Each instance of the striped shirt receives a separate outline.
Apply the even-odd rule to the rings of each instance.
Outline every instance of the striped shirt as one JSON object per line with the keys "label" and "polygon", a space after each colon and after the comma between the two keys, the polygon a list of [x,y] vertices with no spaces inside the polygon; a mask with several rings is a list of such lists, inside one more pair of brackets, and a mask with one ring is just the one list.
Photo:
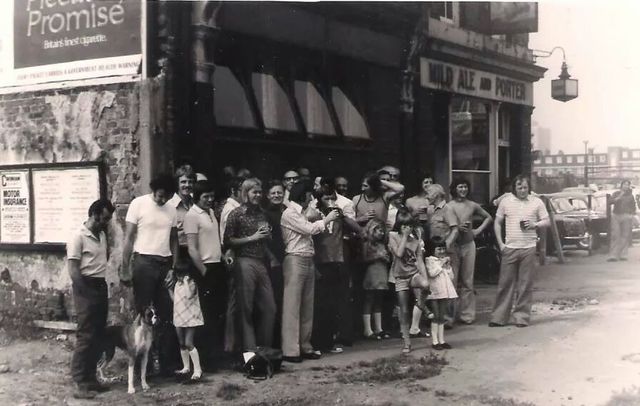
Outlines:
{"label": "striped shirt", "polygon": [[537,222],[548,218],[548,214],[543,202],[540,198],[530,195],[525,199],[519,199],[512,194],[503,198],[498,207],[496,215],[496,220],[502,222],[504,219],[506,234],[506,246],[510,248],[531,248],[536,246],[537,238],[537,233],[535,229],[529,230],[523,230],[520,226],[520,221],[525,220],[532,222]]}

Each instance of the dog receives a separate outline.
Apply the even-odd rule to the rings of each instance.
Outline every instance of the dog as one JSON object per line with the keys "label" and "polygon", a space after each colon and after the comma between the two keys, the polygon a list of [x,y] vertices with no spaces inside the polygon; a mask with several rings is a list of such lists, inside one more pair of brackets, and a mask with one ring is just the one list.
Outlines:
{"label": "dog", "polygon": [[121,326],[110,326],[106,328],[103,351],[97,370],[100,379],[103,383],[108,380],[104,374],[104,370],[115,355],[115,348],[118,347],[127,353],[128,359],[128,394],[135,394],[134,381],[134,369],[136,360],[141,359],[140,370],[142,390],[147,390],[150,388],[146,381],[146,372],[149,352],[153,342],[153,327],[160,321],[153,306],[148,306],[139,314],[138,314],[132,323]]}

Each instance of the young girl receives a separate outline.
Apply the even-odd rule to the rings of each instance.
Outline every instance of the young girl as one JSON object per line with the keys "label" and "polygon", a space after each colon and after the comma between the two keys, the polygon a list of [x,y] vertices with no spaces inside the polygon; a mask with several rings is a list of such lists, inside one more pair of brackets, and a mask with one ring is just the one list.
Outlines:
{"label": "young girl", "polygon": [[196,327],[204,325],[203,315],[201,310],[196,282],[191,275],[192,267],[186,263],[180,263],[174,268],[175,276],[175,285],[173,289],[172,299],[174,300],[173,311],[173,320],[176,330],[180,346],[180,350],[183,367],[181,370],[176,371],[176,374],[182,375],[190,373],[190,357],[193,364],[193,373],[190,380],[200,380],[202,373],[198,351],[194,345],[194,335]]}
{"label": "young girl", "polygon": [[453,283],[454,274],[450,263],[450,259],[447,255],[445,242],[441,240],[437,240],[433,242],[434,251],[433,256],[426,257],[426,265],[428,274],[428,278],[431,292],[427,298],[431,302],[431,306],[434,313],[434,319],[431,324],[432,348],[438,350],[447,349],[451,349],[451,345],[444,340],[444,326],[449,300],[458,297],[455,290]]}
{"label": "young girl", "polygon": [[[368,339],[383,339],[390,338],[390,335],[382,329],[381,315],[383,294],[388,288],[388,272],[391,259],[389,252],[386,246],[387,237],[385,224],[381,221],[377,219],[372,219],[367,224],[364,230],[363,259],[367,267],[365,276],[363,282],[363,288],[365,292],[363,311],[364,337]],[[371,326],[371,318],[373,310],[373,330]]]}
{"label": "young girl", "polygon": [[393,258],[391,269],[391,273],[395,281],[395,285],[400,311],[400,324],[404,345],[401,353],[408,354],[411,350],[411,346],[409,330],[411,321],[410,289],[414,289],[416,304],[420,309],[426,312],[424,301],[426,297],[425,291],[429,288],[423,254],[424,244],[421,238],[420,228],[409,211],[403,209],[398,211],[394,228],[389,234],[389,241],[388,246]]}

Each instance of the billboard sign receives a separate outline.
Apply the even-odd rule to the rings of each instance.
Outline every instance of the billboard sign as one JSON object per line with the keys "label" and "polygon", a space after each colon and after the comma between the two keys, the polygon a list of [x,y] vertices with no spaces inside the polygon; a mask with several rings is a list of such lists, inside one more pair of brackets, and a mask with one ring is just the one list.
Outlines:
{"label": "billboard sign", "polygon": [[141,21],[142,17],[142,0],[13,0],[7,2],[0,19],[0,32],[2,40],[0,44],[0,86],[14,86],[55,81],[61,81],[123,75],[137,75],[142,59]]}

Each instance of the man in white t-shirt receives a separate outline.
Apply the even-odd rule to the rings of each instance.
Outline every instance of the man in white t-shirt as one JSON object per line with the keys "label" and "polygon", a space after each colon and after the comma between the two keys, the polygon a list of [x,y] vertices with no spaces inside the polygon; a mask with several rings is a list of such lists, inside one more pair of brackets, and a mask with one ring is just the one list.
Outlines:
{"label": "man in white t-shirt", "polygon": [[[536,267],[537,229],[549,226],[549,216],[544,204],[541,199],[530,194],[530,180],[523,175],[519,175],[512,180],[512,194],[501,199],[498,207],[494,224],[495,235],[502,257],[497,293],[489,325],[491,327],[501,327],[513,322],[517,327],[526,327],[529,323],[531,308],[532,290]],[[506,232],[506,243],[502,238],[502,229],[504,223]],[[515,307],[512,306],[515,299]]]}
{"label": "man in white t-shirt", "polygon": [[161,175],[151,181],[150,186],[152,193],[135,198],[130,205],[125,218],[126,224],[122,266],[120,276],[122,283],[126,285],[132,284],[136,311],[140,313],[148,306],[153,304],[162,323],[154,340],[159,351],[161,368],[168,372],[171,361],[171,351],[177,351],[177,347],[171,349],[169,343],[164,343],[163,339],[170,341],[174,334],[172,326],[172,302],[165,284],[165,279],[169,270],[174,267],[178,259],[177,217],[175,207],[166,203],[175,192],[175,179],[169,175]]}

